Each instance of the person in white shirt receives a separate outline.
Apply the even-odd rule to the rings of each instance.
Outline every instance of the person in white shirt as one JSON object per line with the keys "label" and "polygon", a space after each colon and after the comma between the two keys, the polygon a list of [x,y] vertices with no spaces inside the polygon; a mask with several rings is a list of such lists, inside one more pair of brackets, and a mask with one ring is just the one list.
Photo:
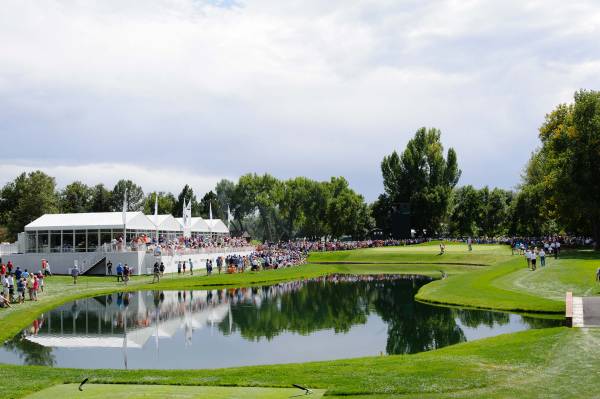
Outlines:
{"label": "person in white shirt", "polygon": [[559,241],[557,241],[555,247],[555,259],[557,259],[559,255],[561,245]]}
{"label": "person in white shirt", "polygon": [[6,297],[8,297],[9,291],[9,286],[8,279],[6,275],[3,275],[1,279],[1,284],[2,290],[0,293],[4,295]]}
{"label": "person in white shirt", "polygon": [[8,297],[9,301],[12,301],[14,297],[14,285],[15,283],[14,278],[12,274],[11,274],[7,276],[8,290],[9,288]]}
{"label": "person in white shirt", "polygon": [[531,269],[531,252],[528,248],[525,252],[525,256],[527,263],[528,270],[529,269]]}
{"label": "person in white shirt", "polygon": [[540,267],[545,267],[545,258],[546,254],[545,253],[544,248],[541,248],[540,253],[539,251],[540,261]]}
{"label": "person in white shirt", "polygon": [[537,252],[537,248],[534,248],[531,252],[531,270],[535,271],[536,270]]}

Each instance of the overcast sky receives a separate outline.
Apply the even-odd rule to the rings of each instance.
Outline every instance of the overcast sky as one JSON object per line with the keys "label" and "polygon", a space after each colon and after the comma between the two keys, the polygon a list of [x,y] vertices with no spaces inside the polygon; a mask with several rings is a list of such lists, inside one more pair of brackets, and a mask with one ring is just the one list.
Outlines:
{"label": "overcast sky", "polygon": [[568,102],[578,88],[600,89],[600,5],[593,1],[416,1],[284,0],[235,1],[165,0],[40,1],[3,0],[0,5],[0,185],[13,178],[21,171],[39,168],[56,177],[61,186],[75,179],[112,186],[119,178],[131,178],[148,191],[160,189],[178,193],[187,181],[201,195],[222,178],[235,179],[246,172],[269,173],[281,178],[304,175],[318,180],[341,174],[371,202],[382,190],[380,163],[383,156],[402,148],[420,126],[441,128],[443,145],[456,148],[462,173],[461,184],[514,187],[532,150],[538,145],[537,131],[546,113],[562,102]]}

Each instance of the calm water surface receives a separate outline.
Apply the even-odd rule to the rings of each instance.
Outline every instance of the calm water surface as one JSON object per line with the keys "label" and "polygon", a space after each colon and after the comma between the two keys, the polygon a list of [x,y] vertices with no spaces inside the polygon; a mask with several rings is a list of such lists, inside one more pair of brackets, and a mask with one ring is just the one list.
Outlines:
{"label": "calm water surface", "polygon": [[416,353],[476,339],[515,331],[560,325],[560,321],[531,318],[513,314],[487,311],[444,308],[417,303],[413,298],[418,289],[430,280],[395,276],[343,276],[339,275],[261,287],[218,290],[189,291],[144,291],[106,295],[70,302],[42,315],[28,328],[0,348],[0,362],[6,363],[83,368],[139,368],[162,369],[211,368],[249,365],[327,360],[371,355]]}

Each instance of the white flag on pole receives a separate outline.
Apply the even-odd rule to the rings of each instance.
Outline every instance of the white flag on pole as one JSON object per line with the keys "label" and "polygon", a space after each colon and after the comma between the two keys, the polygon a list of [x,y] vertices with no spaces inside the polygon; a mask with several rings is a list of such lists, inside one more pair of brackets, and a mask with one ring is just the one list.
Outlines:
{"label": "white flag on pole", "polygon": [[185,198],[184,199],[182,212],[182,216],[183,222],[184,227],[187,226],[187,204]]}
{"label": "white flag on pole", "polygon": [[213,219],[212,214],[212,205],[210,201],[209,204],[209,219],[211,220]]}
{"label": "white flag on pole", "polygon": [[155,220],[157,220],[158,212],[158,193],[155,193],[155,199],[154,212]]}
{"label": "white flag on pole", "polygon": [[127,215],[126,216],[128,206],[127,195],[127,189],[125,189],[123,200],[122,211],[122,216],[123,224],[126,225],[126,221]]}
{"label": "white flag on pole", "polygon": [[228,223],[229,223],[234,220],[230,210],[230,206],[228,204],[227,215],[227,219]]}

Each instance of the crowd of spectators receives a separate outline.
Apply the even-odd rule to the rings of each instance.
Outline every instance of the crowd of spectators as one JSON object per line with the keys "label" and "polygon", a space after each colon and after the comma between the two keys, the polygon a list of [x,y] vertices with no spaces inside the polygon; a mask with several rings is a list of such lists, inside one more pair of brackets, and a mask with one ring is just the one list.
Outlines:
{"label": "crowd of spectators", "polygon": [[38,301],[38,295],[44,291],[45,279],[50,275],[49,268],[35,272],[31,272],[26,269],[22,270],[19,266],[15,267],[10,261],[6,264],[0,262],[0,307],[9,307],[13,304],[17,303],[19,304],[24,303],[27,297],[29,301]]}

